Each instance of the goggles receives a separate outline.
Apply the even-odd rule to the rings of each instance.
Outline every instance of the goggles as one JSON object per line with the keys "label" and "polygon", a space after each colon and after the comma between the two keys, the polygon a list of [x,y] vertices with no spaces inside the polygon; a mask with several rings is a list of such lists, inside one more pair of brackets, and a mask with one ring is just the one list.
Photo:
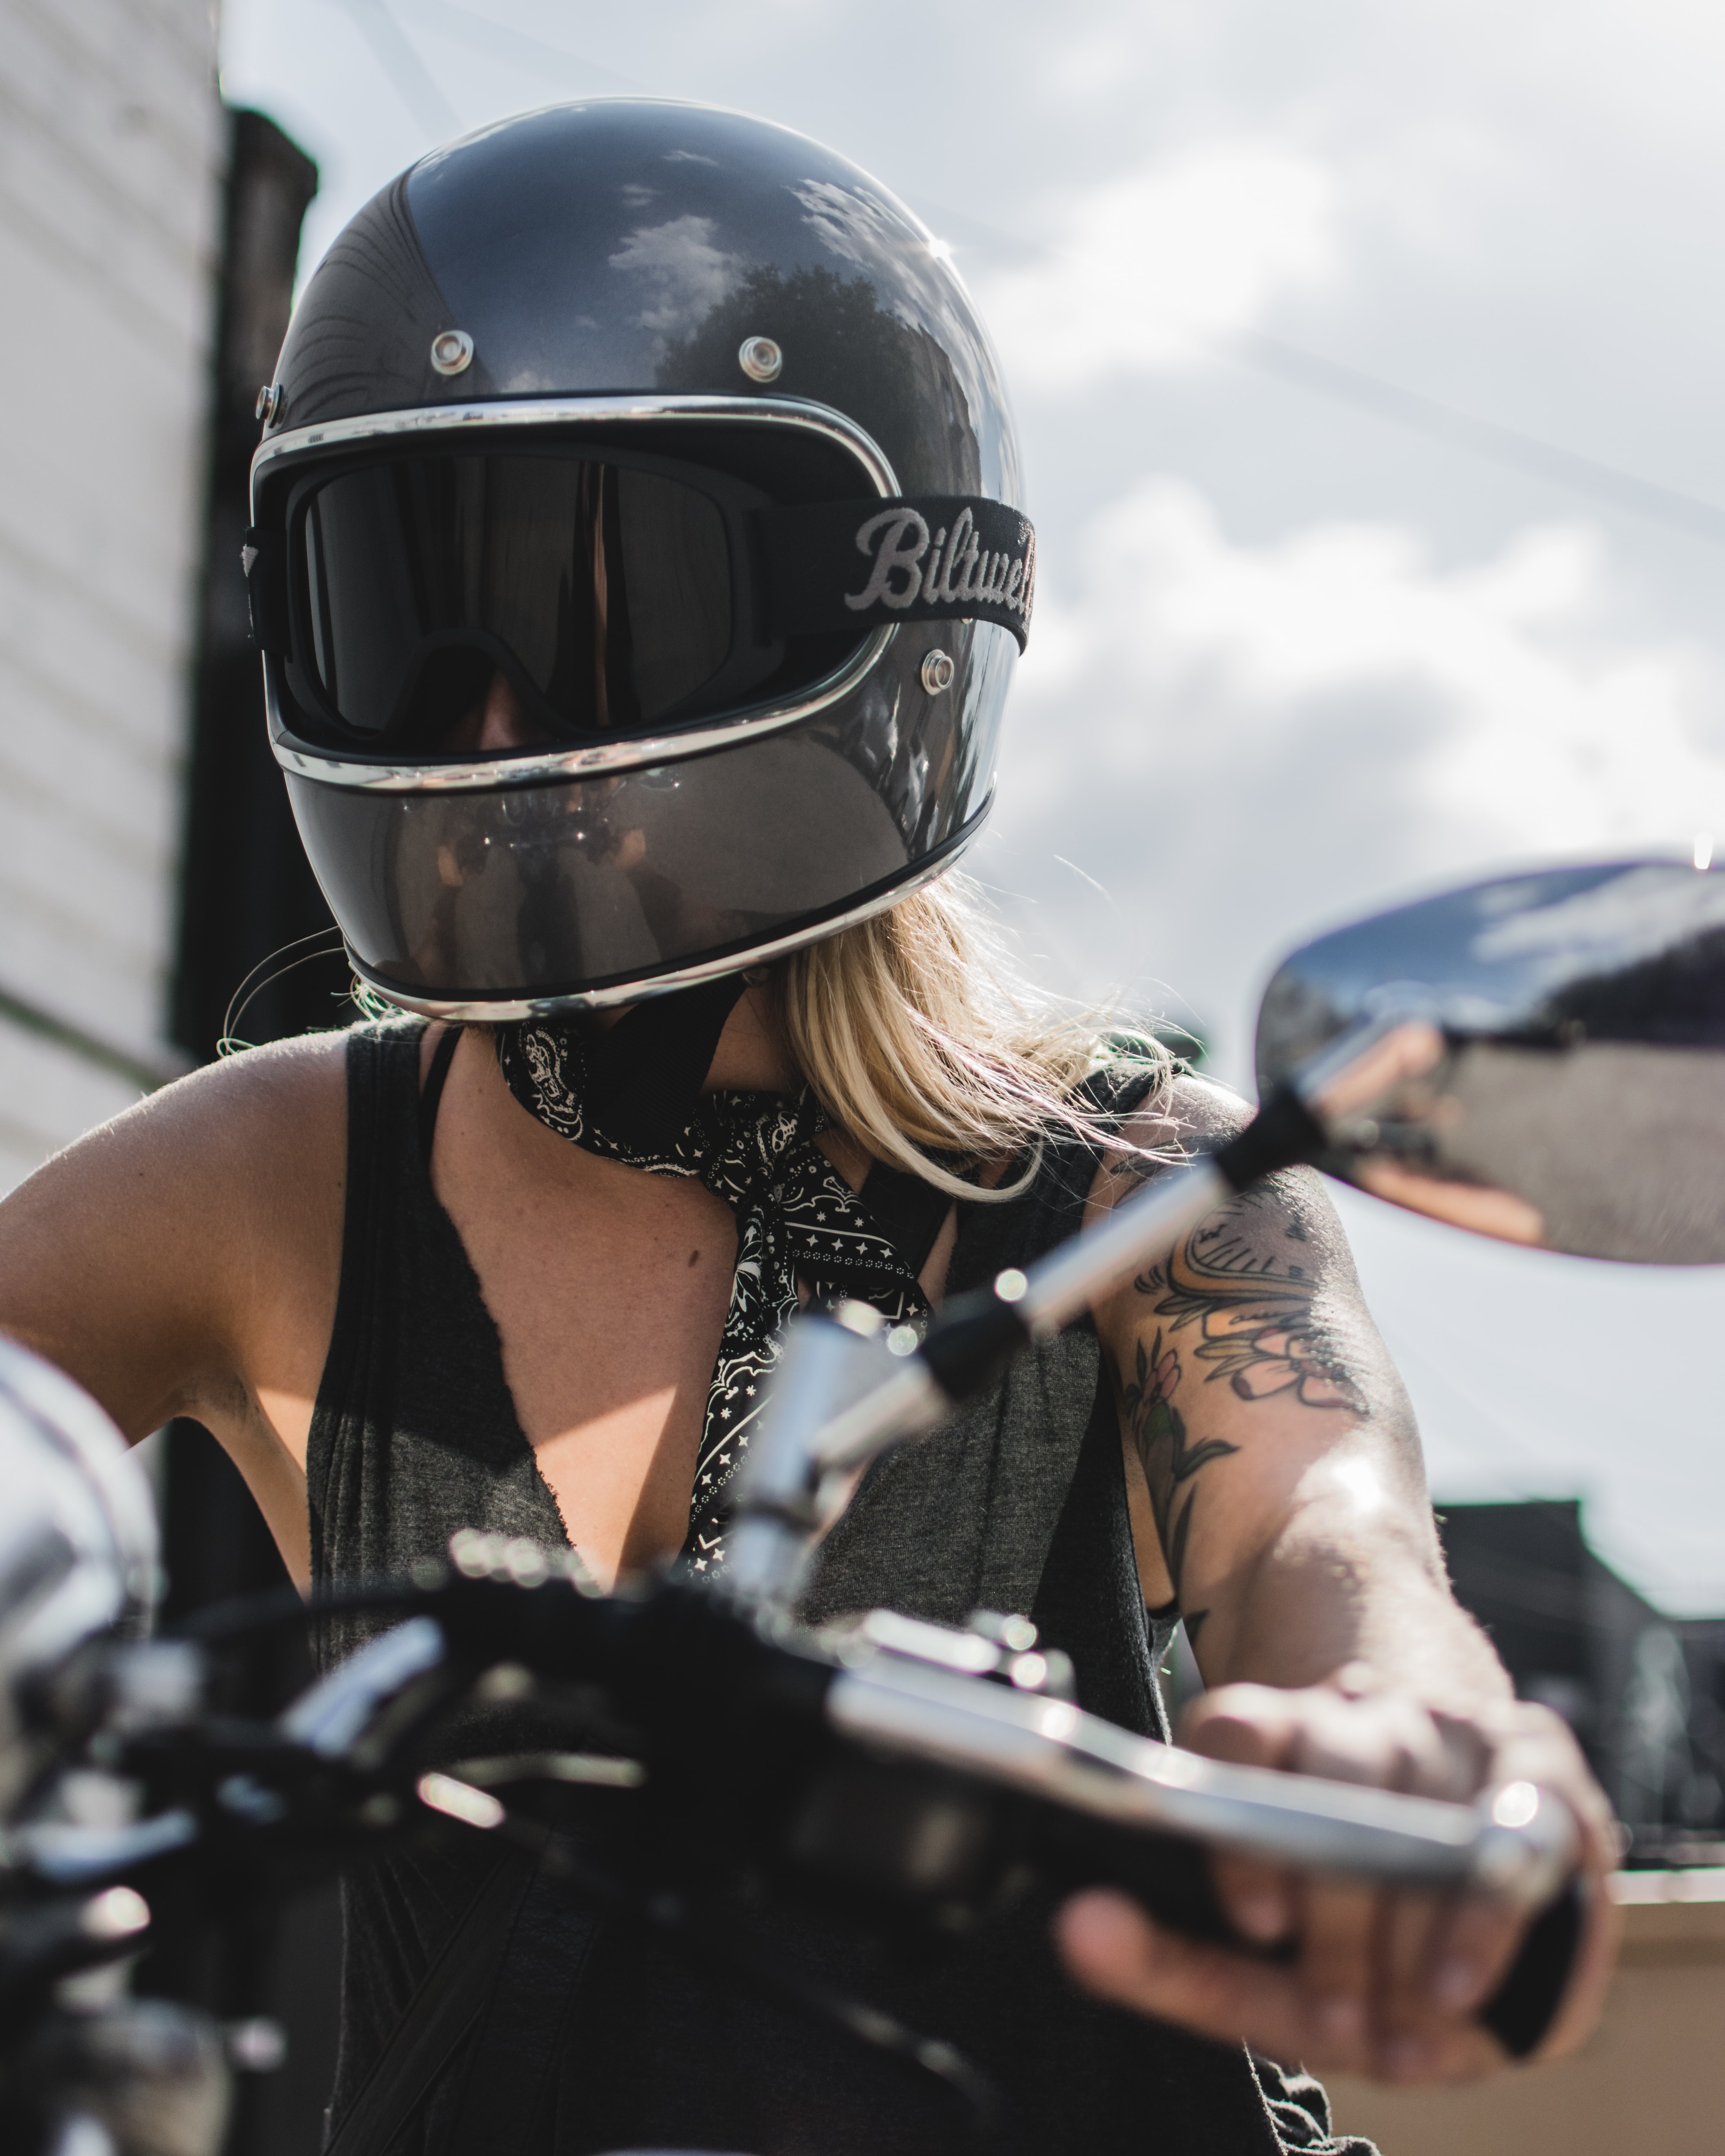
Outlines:
{"label": "goggles", "polygon": [[351,741],[436,749],[484,699],[494,672],[507,677],[530,727],[553,739],[625,735],[743,699],[779,666],[783,648],[755,642],[744,516],[766,497],[720,475],[703,474],[701,485],[662,465],[546,451],[399,456],[309,477],[289,497],[285,538],[291,646],[285,673],[294,699]]}
{"label": "goggles", "polygon": [[546,742],[619,739],[748,706],[826,675],[876,626],[899,621],[985,619],[1025,639],[1034,588],[1034,535],[1018,511],[981,497],[929,497],[776,505],[761,490],[711,467],[564,443],[491,451],[410,451],[311,466],[287,494],[283,525],[248,532],[244,552],[255,643],[282,660],[285,687],[313,732],[352,747],[432,756],[473,752],[479,716],[495,674],[508,680],[530,734]]}

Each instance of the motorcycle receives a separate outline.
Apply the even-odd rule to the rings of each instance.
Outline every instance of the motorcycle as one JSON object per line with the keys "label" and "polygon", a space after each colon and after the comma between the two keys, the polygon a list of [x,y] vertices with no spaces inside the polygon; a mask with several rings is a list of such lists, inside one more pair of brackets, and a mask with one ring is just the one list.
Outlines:
{"label": "motorcycle", "polygon": [[[417,1835],[463,1832],[517,1843],[594,1907],[660,1928],[710,1957],[716,1928],[694,1922],[720,1846],[733,1876],[909,1927],[960,1928],[1027,1881],[1124,1887],[1165,1922],[1202,1938],[1231,1936],[1209,1880],[1212,1850],[1389,1885],[1496,1896],[1531,1916],[1520,1958],[1480,2017],[1514,2056],[1534,2051],[1558,2007],[1582,1923],[1575,1825],[1561,1801],[1519,1782],[1455,1804],[1222,1763],[1120,1730],[1077,1707],[1065,1659],[1022,1616],[980,1612],[961,1630],[881,1611],[825,1634],[798,1625],[796,1599],[812,1553],[868,1462],[933,1428],[1031,1342],[1047,1337],[1264,1174],[1312,1163],[1402,1206],[1485,1235],[1589,1256],[1685,1264],[1725,1262],[1725,875],[1639,861],[1544,870],[1454,891],[1317,938],[1284,962],[1263,997],[1256,1041],[1261,1111],[1235,1138],[1160,1175],[1090,1231],[942,1310],[922,1338],[853,1305],[795,1323],[739,1504],[723,1589],[665,1578],[597,1594],[573,1553],[469,1532],[406,1579],[344,1584],[317,1606],[398,1619],[269,1723],[213,1714],[209,1671],[223,1638],[305,1615],[270,1602],[208,1613],[178,1638],[143,1637],[156,1548],[146,1491],[116,1436],[77,1388],[13,1348],[0,1350],[0,1444],[13,1490],[0,1548],[0,2118],[11,2147],[64,2156],[212,2156],[223,2126],[227,2071],[218,2033],[186,2010],[129,1998],[99,1977],[213,1895],[285,1892]],[[725,1950],[733,1978],[840,2026],[946,2087],[975,2138],[986,2138],[990,2096],[961,2057],[855,2002],[795,1984],[764,1957]],[[609,1787],[635,1809],[639,1866],[613,1873],[536,1821],[524,1794],[545,1781]],[[511,1758],[461,1759],[448,1732],[465,1702],[534,1698],[554,1715],[566,1748]]]}

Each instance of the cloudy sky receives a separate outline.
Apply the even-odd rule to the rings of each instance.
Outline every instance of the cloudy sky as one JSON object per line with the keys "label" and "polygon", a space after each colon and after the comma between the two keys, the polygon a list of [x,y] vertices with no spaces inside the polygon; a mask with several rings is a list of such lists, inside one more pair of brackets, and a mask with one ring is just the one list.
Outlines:
{"label": "cloudy sky", "polygon": [[[223,90],[275,116],[320,161],[324,187],[307,226],[306,268],[364,198],[438,139],[560,96],[655,93],[747,109],[819,136],[882,177],[947,239],[995,331],[1015,390],[1040,540],[1039,620],[1010,716],[997,819],[973,858],[1047,978],[1201,1024],[1219,1075],[1245,1083],[1256,993],[1277,955],[1314,927],[1505,863],[1644,849],[1688,855],[1698,832],[1725,832],[1725,294],[1717,236],[1725,202],[1725,14],[1680,0],[1092,0],[1081,10],[852,0],[643,0],[607,10],[547,0],[226,0]],[[1602,1553],[1673,1610],[1725,1611],[1725,1451],[1717,1369],[1725,1276],[1636,1272],[1497,1250],[1348,1199],[1368,1295],[1414,1391],[1439,1496],[1583,1496]]]}

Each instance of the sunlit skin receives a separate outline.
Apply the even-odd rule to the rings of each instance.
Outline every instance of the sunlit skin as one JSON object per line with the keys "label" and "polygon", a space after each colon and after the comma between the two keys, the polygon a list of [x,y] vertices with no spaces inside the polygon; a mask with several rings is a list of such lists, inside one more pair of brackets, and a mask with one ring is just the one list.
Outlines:
{"label": "sunlit skin", "polygon": [[494,674],[485,699],[476,702],[440,743],[443,752],[490,754],[542,745],[551,738],[547,732],[531,724],[523,712],[516,690],[501,671]]}
{"label": "sunlit skin", "polygon": [[[1097,1306],[1097,1332],[1117,1373],[1133,1371],[1140,1344],[1163,1425],[1178,1406],[1177,1447],[1186,1462],[1211,1455],[1180,1485],[1191,1507],[1179,1544],[1180,1600],[1208,1687],[1183,1718],[1181,1741],[1211,1755],[1463,1799],[1487,1784],[1524,1778],[1565,1794],[1584,1827],[1587,1866],[1597,1886],[1615,1860],[1610,1814],[1566,1727],[1548,1711],[1517,1702],[1491,1648],[1449,1594],[1405,1394],[1362,1304],[1339,1225],[1316,1177],[1303,1172],[1236,1204],[1194,1232],[1185,1250]],[[1253,1962],[1159,1929],[1123,1897],[1088,1894],[1063,1912],[1060,1935],[1073,1967],[1104,1994],[1223,2038],[1241,2036],[1276,2058],[1399,2079],[1465,2078],[1492,2069],[1502,2054],[1470,2019],[1513,1958],[1521,1927],[1492,1904],[1385,1896],[1228,1859],[1214,1872],[1238,1929],[1265,1943],[1298,1937],[1294,1968]],[[1146,1602],[1157,1608],[1175,1599],[1127,1385],[1122,1396],[1128,1483]],[[1583,1965],[1548,2051],[1574,2048],[1596,2020],[1615,1948],[1612,1911],[1600,1892]],[[1181,1137],[1233,1127],[1241,1111],[1219,1089],[1193,1085],[1182,1101]],[[1122,1160],[1118,1178],[1098,1177],[1091,1209],[1118,1201],[1133,1164]],[[1170,1128],[1142,1117],[1127,1135],[1166,1148]]]}
{"label": "sunlit skin", "polygon": [[[1181,1602],[1209,1689],[1186,1717],[1183,1740],[1210,1754],[1455,1796],[1523,1777],[1564,1794],[1584,1823],[1596,1876],[1612,1858],[1608,1814],[1561,1722],[1513,1700],[1491,1649],[1447,1593],[1407,1404],[1361,1301],[1341,1234],[1316,1178],[1298,1176],[1206,1223],[1169,1261],[1098,1304],[1096,1330],[1118,1393],[1128,1494],[1146,1601]],[[203,1422],[241,1467],[296,1578],[310,1574],[305,1470],[310,1423],[333,1324],[341,1263],[347,1108],[343,1042],[332,1037],[280,1044],[194,1073],[71,1147],[0,1204],[0,1325],[69,1368],[136,1440],[177,1414]],[[431,1179],[465,1247],[496,1325],[516,1412],[572,1542],[603,1581],[672,1555],[684,1540],[701,1419],[732,1282],[736,1236],[729,1208],[693,1180],[655,1177],[571,1147],[513,1100],[480,1028],[458,1044],[437,1122]],[[1287,2061],[1416,2079],[1481,2071],[1499,2057],[1471,2017],[1515,1949],[1517,1926],[1484,1902],[1449,1909],[1234,1863],[1217,1866],[1219,1885],[1244,1935],[1300,1939],[1290,1965],[1183,1942],[1117,1896],[1088,1894],[1067,1905],[1059,1932],[1072,1968],[1106,1996]],[[706,1081],[712,1088],[791,1089],[766,983],[754,983],[731,1014]],[[1219,1089],[1185,1080],[1125,1132],[1130,1145],[1166,1149],[1238,1122],[1241,1106]],[[485,752],[526,739],[518,702],[500,678],[458,746]],[[1553,2047],[1577,2042],[1595,2015],[1609,1955],[1603,1918]],[[1098,1169],[1089,1204],[1096,1215],[1138,1186],[1143,1163],[1125,1152]],[[922,1275],[932,1301],[941,1299],[956,1229],[950,1217]],[[854,1188],[870,1166],[860,1146],[834,1135],[823,1143]]]}

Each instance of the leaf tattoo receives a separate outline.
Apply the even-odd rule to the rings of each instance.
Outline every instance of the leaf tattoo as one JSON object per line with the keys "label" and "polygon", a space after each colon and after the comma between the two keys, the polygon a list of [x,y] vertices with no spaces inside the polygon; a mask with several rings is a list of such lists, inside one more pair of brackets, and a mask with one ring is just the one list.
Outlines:
{"label": "leaf tattoo", "polygon": [[1156,1313],[1170,1320],[1171,1333],[1196,1322],[1202,1332],[1194,1359],[1210,1365],[1206,1381],[1226,1378],[1237,1397],[1251,1401],[1291,1391],[1307,1407],[1365,1412],[1368,1404],[1332,1348],[1323,1339],[1313,1312],[1315,1284],[1297,1265],[1276,1271],[1235,1222],[1226,1221],[1192,1235],[1168,1259],[1134,1281],[1138,1292],[1156,1296]]}
{"label": "leaf tattoo", "polygon": [[1182,1374],[1178,1353],[1164,1350],[1163,1332],[1158,1327],[1147,1353],[1141,1336],[1136,1342],[1136,1376],[1122,1386],[1122,1399],[1127,1424],[1142,1466],[1176,1600],[1180,1599],[1182,1576],[1197,1492],[1192,1488],[1180,1503],[1180,1491],[1210,1461],[1236,1453],[1238,1446],[1219,1439],[1207,1439],[1195,1445],[1189,1441],[1183,1418],[1173,1403]]}

